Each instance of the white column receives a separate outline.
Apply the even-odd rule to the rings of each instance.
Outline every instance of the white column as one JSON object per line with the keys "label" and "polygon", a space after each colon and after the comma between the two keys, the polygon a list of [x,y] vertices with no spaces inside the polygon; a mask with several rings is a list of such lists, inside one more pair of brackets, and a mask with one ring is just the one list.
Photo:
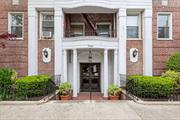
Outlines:
{"label": "white column", "polygon": [[62,45],[63,31],[63,27],[64,29],[63,24],[63,13],[62,8],[55,8],[55,19],[54,17],[55,22],[54,27],[55,25],[55,39],[54,43],[55,49],[55,66],[54,64],[55,68],[55,75],[62,75],[62,67],[63,69],[62,64]]}
{"label": "white column", "polygon": [[143,49],[144,47],[143,51],[144,49],[143,54],[143,65],[144,63],[143,67],[144,69],[143,71],[143,75],[150,76],[152,76],[152,63],[153,63],[152,59],[153,61],[152,56],[153,58],[152,53],[152,10],[150,7],[149,9],[145,9],[144,20],[144,34]]}
{"label": "white column", "polygon": [[77,51],[75,48],[73,51],[73,97],[77,97],[77,82],[78,84],[77,79]]}
{"label": "white column", "polygon": [[108,97],[108,51],[106,48],[104,51],[104,97]]}
{"label": "white column", "polygon": [[119,17],[118,24],[119,22],[118,26],[118,30],[119,34],[118,33],[119,41],[119,47],[118,45],[119,49],[119,67],[118,65],[119,69],[119,75],[122,74],[126,75],[126,40],[127,36],[126,33],[127,35],[126,30],[126,16],[127,16],[126,12],[126,8],[120,8],[119,11]]}
{"label": "white column", "polygon": [[63,73],[64,73],[63,77],[63,81],[66,82],[67,82],[67,50],[63,50]]}
{"label": "white column", "polygon": [[36,30],[38,29],[37,26],[38,28],[37,21],[38,21],[36,9],[34,8],[28,8],[28,27],[29,25],[28,30],[28,75],[37,75],[38,73],[38,42],[37,35],[38,31]]}
{"label": "white column", "polygon": [[117,70],[118,66],[118,52],[116,48],[114,51],[114,84],[115,84],[119,83],[117,82],[118,80],[118,68]]}

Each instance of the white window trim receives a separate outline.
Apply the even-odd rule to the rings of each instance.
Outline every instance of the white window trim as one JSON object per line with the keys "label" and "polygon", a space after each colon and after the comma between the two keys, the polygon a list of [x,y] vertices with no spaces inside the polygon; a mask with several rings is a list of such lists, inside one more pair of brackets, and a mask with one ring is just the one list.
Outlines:
{"label": "white window trim", "polygon": [[22,14],[22,37],[18,37],[14,39],[18,40],[23,40],[24,36],[24,12],[8,12],[8,32],[11,33],[11,14]]}
{"label": "white window trim", "polygon": [[[142,20],[141,13],[137,14],[139,15],[129,15],[130,16],[138,16],[138,29],[139,27],[138,32],[138,38],[128,38],[127,36],[127,40],[143,40],[142,37],[142,32],[141,34],[142,30],[140,29],[142,29],[141,25],[142,27]],[[126,27],[128,26],[127,24]],[[127,15],[127,16],[128,16],[128,15]]]}
{"label": "white window trim", "polygon": [[81,22],[72,22],[71,25],[82,25],[83,27],[83,36],[85,36],[85,23]]}
{"label": "white window trim", "polygon": [[[39,23],[39,39],[42,40],[54,40],[54,38],[48,39],[46,39],[42,37],[42,17],[43,19],[42,15],[44,14],[49,15],[54,15],[54,12],[40,12]],[[55,21],[54,20],[54,22],[55,22]],[[55,31],[54,30],[54,32],[55,32]]]}
{"label": "white window trim", "polygon": [[[172,29],[173,31],[173,26],[172,21],[173,23],[172,18],[172,12],[158,12],[157,15],[157,40],[168,40],[166,41],[171,40],[173,40],[173,32]],[[170,19],[169,24],[170,28],[169,29],[169,38],[159,38],[158,35],[158,21],[159,23],[158,18],[159,14],[170,15]]]}
{"label": "white window trim", "polygon": [[100,25],[109,25],[110,35],[111,38],[112,36],[112,24],[109,22],[97,22],[96,25],[96,29],[97,31],[97,26]]}

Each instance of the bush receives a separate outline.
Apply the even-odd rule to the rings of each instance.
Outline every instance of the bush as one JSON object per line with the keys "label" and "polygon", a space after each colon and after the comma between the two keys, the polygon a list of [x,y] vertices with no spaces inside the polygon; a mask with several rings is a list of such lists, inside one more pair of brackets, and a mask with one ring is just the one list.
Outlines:
{"label": "bush", "polygon": [[119,95],[122,91],[121,87],[120,89],[119,86],[112,84],[114,85],[109,86],[108,90],[108,94],[111,96],[119,96]]}
{"label": "bush", "polygon": [[175,89],[178,89],[176,90],[180,89],[180,72],[177,72],[169,70],[170,71],[166,71],[166,72],[162,74],[162,77],[171,79],[172,80],[175,82]]}
{"label": "bush", "polygon": [[46,75],[38,75],[34,76],[28,76],[21,78],[16,81],[16,85],[17,95],[20,96],[28,97],[39,96],[44,95],[55,90],[55,85],[52,81],[52,78],[50,76]]}
{"label": "bush", "polygon": [[171,70],[175,71],[180,72],[180,52],[178,52],[172,55],[171,56],[168,61],[167,60],[166,67],[170,70]]}
{"label": "bush", "polygon": [[167,97],[172,94],[173,90],[174,83],[171,79],[167,78],[158,77],[142,76],[130,76],[129,78],[128,76],[127,86],[127,90],[131,93],[139,97],[146,98],[152,98]]}
{"label": "bush", "polygon": [[66,82],[62,83],[59,87],[60,95],[64,96],[69,95],[70,95],[72,91],[72,87],[70,83]]}
{"label": "bush", "polygon": [[0,69],[0,101],[2,98],[2,100],[6,99],[6,98],[10,93],[10,91],[14,82],[17,77],[17,74],[15,70],[8,68],[4,68]]}

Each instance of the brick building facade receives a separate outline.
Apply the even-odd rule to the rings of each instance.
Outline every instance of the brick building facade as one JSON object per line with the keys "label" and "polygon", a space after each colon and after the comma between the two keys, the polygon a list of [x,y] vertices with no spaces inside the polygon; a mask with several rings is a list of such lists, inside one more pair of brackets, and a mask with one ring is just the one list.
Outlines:
{"label": "brick building facade", "polygon": [[[137,4],[127,4],[125,11],[120,5],[118,10],[117,6],[124,3],[118,2],[109,4],[113,7],[105,8],[106,3],[108,7],[108,1],[102,4],[97,2],[97,6],[93,3],[90,2],[84,3],[79,2],[76,6],[67,7],[64,2],[60,3],[55,0],[59,6],[66,6],[61,10],[58,6],[54,6],[52,1],[49,6],[44,2],[43,4],[41,0],[19,0],[19,4],[13,4],[12,0],[1,0],[0,13],[0,34],[12,31],[14,26],[10,24],[11,17],[11,13],[22,13],[23,17],[22,37],[23,38],[5,42],[6,48],[4,49],[0,48],[0,67],[10,67],[16,69],[19,77],[27,75],[42,74],[48,74],[52,75],[57,74],[62,74],[63,79],[67,79],[74,84],[78,84],[76,90],[80,91],[82,78],[81,71],[85,71],[84,64],[89,62],[84,58],[88,58],[89,50],[91,50],[94,63],[100,63],[100,67],[94,69],[100,69],[100,72],[95,74],[100,74],[99,79],[106,78],[109,83],[118,82],[114,79],[119,79],[118,74],[126,74],[131,75],[135,74],[154,75],[160,75],[165,69],[165,63],[171,54],[180,50],[180,0],[142,0],[136,5],[137,9],[129,7]],[[164,15],[164,13],[172,16],[171,26],[168,28],[169,32],[169,39],[162,39],[158,38],[158,15]],[[131,38],[126,38],[126,36],[137,35],[124,31],[124,24],[129,20],[132,24],[136,23],[126,16],[138,16],[138,26],[134,27],[127,25],[126,29],[135,27],[130,30],[138,29],[138,37],[135,39]],[[152,52],[151,51],[151,46],[144,42],[151,40],[151,37],[147,37],[149,29],[147,27],[146,18],[152,18],[152,43]],[[43,49],[48,47],[51,51],[51,59],[49,62],[45,62],[43,57],[44,54]],[[138,60],[133,63],[131,59],[131,54],[130,50],[135,47],[138,51]],[[99,83],[101,91],[105,92],[105,79]],[[79,65],[74,66],[74,62],[76,55]],[[77,77],[80,83],[74,83],[74,77]],[[152,64],[147,63],[150,59],[152,54]],[[57,55],[61,55],[66,57],[57,57]],[[143,3],[146,8],[141,8]],[[46,38],[48,34],[51,38]],[[62,40],[62,42],[57,40],[57,38]],[[63,53],[58,53],[59,49]],[[76,76],[74,71],[78,71]],[[149,52],[146,46],[150,48]],[[152,12],[152,16],[148,13]],[[55,19],[51,19],[52,15]],[[44,25],[44,23],[48,23],[48,25]],[[77,66],[77,70],[73,68]],[[77,96],[75,92],[73,96]],[[36,44],[32,45],[34,41]],[[105,73],[109,74],[107,77]],[[19,29],[17,24],[16,28]],[[108,61],[105,60],[106,56]],[[44,16],[45,13],[48,16]],[[33,25],[33,20],[35,21]]]}

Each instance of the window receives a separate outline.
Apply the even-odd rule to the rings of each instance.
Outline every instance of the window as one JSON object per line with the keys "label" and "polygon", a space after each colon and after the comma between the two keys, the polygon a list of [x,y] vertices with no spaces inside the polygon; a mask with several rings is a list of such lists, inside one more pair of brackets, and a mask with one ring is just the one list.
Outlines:
{"label": "window", "polygon": [[54,14],[52,13],[41,13],[41,38],[46,39],[53,39],[54,37]]}
{"label": "window", "polygon": [[98,36],[109,37],[111,36],[111,27],[110,23],[98,23],[96,24]]}
{"label": "window", "polygon": [[12,4],[15,5],[19,5],[19,0],[12,0]]}
{"label": "window", "polygon": [[73,37],[84,36],[85,34],[85,27],[83,23],[71,23],[71,36]]}
{"label": "window", "polygon": [[18,38],[23,38],[23,13],[10,13],[9,16],[9,30],[11,34],[13,34]]}
{"label": "window", "polygon": [[167,39],[171,39],[171,35],[172,33],[171,34],[172,28],[172,24],[171,26],[172,21],[171,18],[171,14],[160,14],[162,13],[158,14],[158,38]]}
{"label": "window", "polygon": [[139,25],[140,27],[139,20],[139,16],[127,16],[127,38],[139,38]]}

